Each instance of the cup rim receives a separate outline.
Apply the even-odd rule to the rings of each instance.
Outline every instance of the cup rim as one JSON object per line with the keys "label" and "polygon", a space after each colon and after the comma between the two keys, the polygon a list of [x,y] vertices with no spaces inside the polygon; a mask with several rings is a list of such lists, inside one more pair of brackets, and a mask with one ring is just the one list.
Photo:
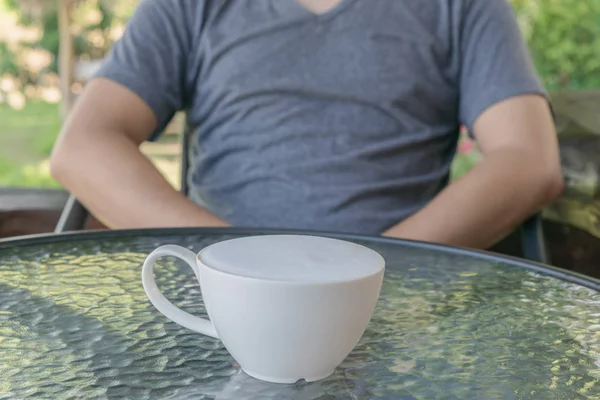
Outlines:
{"label": "cup rim", "polygon": [[210,265],[202,261],[202,253],[217,242],[205,247],[196,254],[196,263],[200,266],[206,267],[208,269],[217,274],[238,279],[269,284],[287,285],[296,286],[324,286],[337,285],[362,281],[363,280],[369,279],[385,272],[385,260],[380,253],[370,248],[363,245],[351,242],[353,244],[364,248],[374,253],[377,259],[377,268],[370,274],[349,279],[344,279],[325,281],[294,281],[281,279],[265,278],[259,278],[221,270]]}

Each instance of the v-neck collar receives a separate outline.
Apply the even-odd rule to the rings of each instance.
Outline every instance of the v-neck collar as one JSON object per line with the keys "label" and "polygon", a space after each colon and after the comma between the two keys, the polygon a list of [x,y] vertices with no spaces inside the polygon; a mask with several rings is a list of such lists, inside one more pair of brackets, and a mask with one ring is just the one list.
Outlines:
{"label": "v-neck collar", "polygon": [[342,12],[351,4],[358,0],[342,0],[330,10],[319,14],[311,11],[302,5],[296,0],[272,0],[275,6],[288,16],[302,18],[310,18],[323,21],[333,18]]}

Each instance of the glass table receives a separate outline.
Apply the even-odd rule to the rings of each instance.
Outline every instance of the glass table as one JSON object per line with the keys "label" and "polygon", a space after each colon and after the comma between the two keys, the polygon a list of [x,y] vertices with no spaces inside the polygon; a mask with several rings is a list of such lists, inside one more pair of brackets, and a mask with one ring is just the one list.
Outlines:
{"label": "glass table", "polygon": [[[234,237],[277,232],[229,229],[173,229],[161,230],[97,232],[42,236],[0,242],[0,398],[173,399],[569,399],[600,398],[600,282],[564,271],[488,254],[440,246],[387,239],[336,235],[378,250],[388,261],[385,280],[377,308],[362,341],[332,377],[312,384],[278,385],[257,381],[244,375],[218,340],[208,338],[176,325],[153,308],[143,290],[140,277],[141,265],[147,254],[161,244],[176,243],[198,250],[209,244]],[[167,297],[187,311],[206,317],[197,281],[189,267],[168,257],[156,268],[157,282]]]}

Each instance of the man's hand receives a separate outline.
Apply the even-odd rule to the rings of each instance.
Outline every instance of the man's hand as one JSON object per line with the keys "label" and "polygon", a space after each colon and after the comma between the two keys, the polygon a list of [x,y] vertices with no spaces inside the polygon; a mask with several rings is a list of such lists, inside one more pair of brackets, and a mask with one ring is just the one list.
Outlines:
{"label": "man's hand", "polygon": [[564,185],[561,171],[556,132],[550,110],[546,100],[539,95],[524,95],[511,98],[491,107],[480,115],[474,126],[474,132],[484,159],[462,178],[452,183],[419,212],[385,232],[385,236],[433,242],[475,248],[487,248],[499,240],[529,216],[560,195]]}
{"label": "man's hand", "polygon": [[140,151],[139,146],[157,126],[156,118],[149,106],[135,94],[121,85],[106,79],[98,78],[89,83],[71,113],[54,148],[51,160],[51,168],[54,178],[61,183],[106,225],[112,228],[174,227],[191,226],[227,226],[225,222],[196,205],[174,189]]}

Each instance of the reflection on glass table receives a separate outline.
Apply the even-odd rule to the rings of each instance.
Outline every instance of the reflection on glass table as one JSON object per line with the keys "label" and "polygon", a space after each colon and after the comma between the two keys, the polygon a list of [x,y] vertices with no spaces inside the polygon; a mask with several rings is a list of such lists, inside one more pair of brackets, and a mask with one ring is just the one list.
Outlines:
{"label": "reflection on glass table", "polygon": [[[310,384],[280,385],[259,382],[243,374],[218,340],[205,337],[174,324],[153,308],[143,290],[140,277],[141,265],[148,252],[165,243],[181,244],[196,251],[209,244],[235,237],[274,232],[270,231],[181,229],[70,234],[0,242],[0,398],[35,398],[316,399],[569,399],[600,398],[600,282],[517,260],[458,249],[386,239],[338,236],[371,247],[385,256],[387,267],[382,293],[370,325],[360,343],[331,378]],[[158,286],[174,304],[193,314],[206,317],[199,287],[189,267],[168,257],[155,268]]]}

